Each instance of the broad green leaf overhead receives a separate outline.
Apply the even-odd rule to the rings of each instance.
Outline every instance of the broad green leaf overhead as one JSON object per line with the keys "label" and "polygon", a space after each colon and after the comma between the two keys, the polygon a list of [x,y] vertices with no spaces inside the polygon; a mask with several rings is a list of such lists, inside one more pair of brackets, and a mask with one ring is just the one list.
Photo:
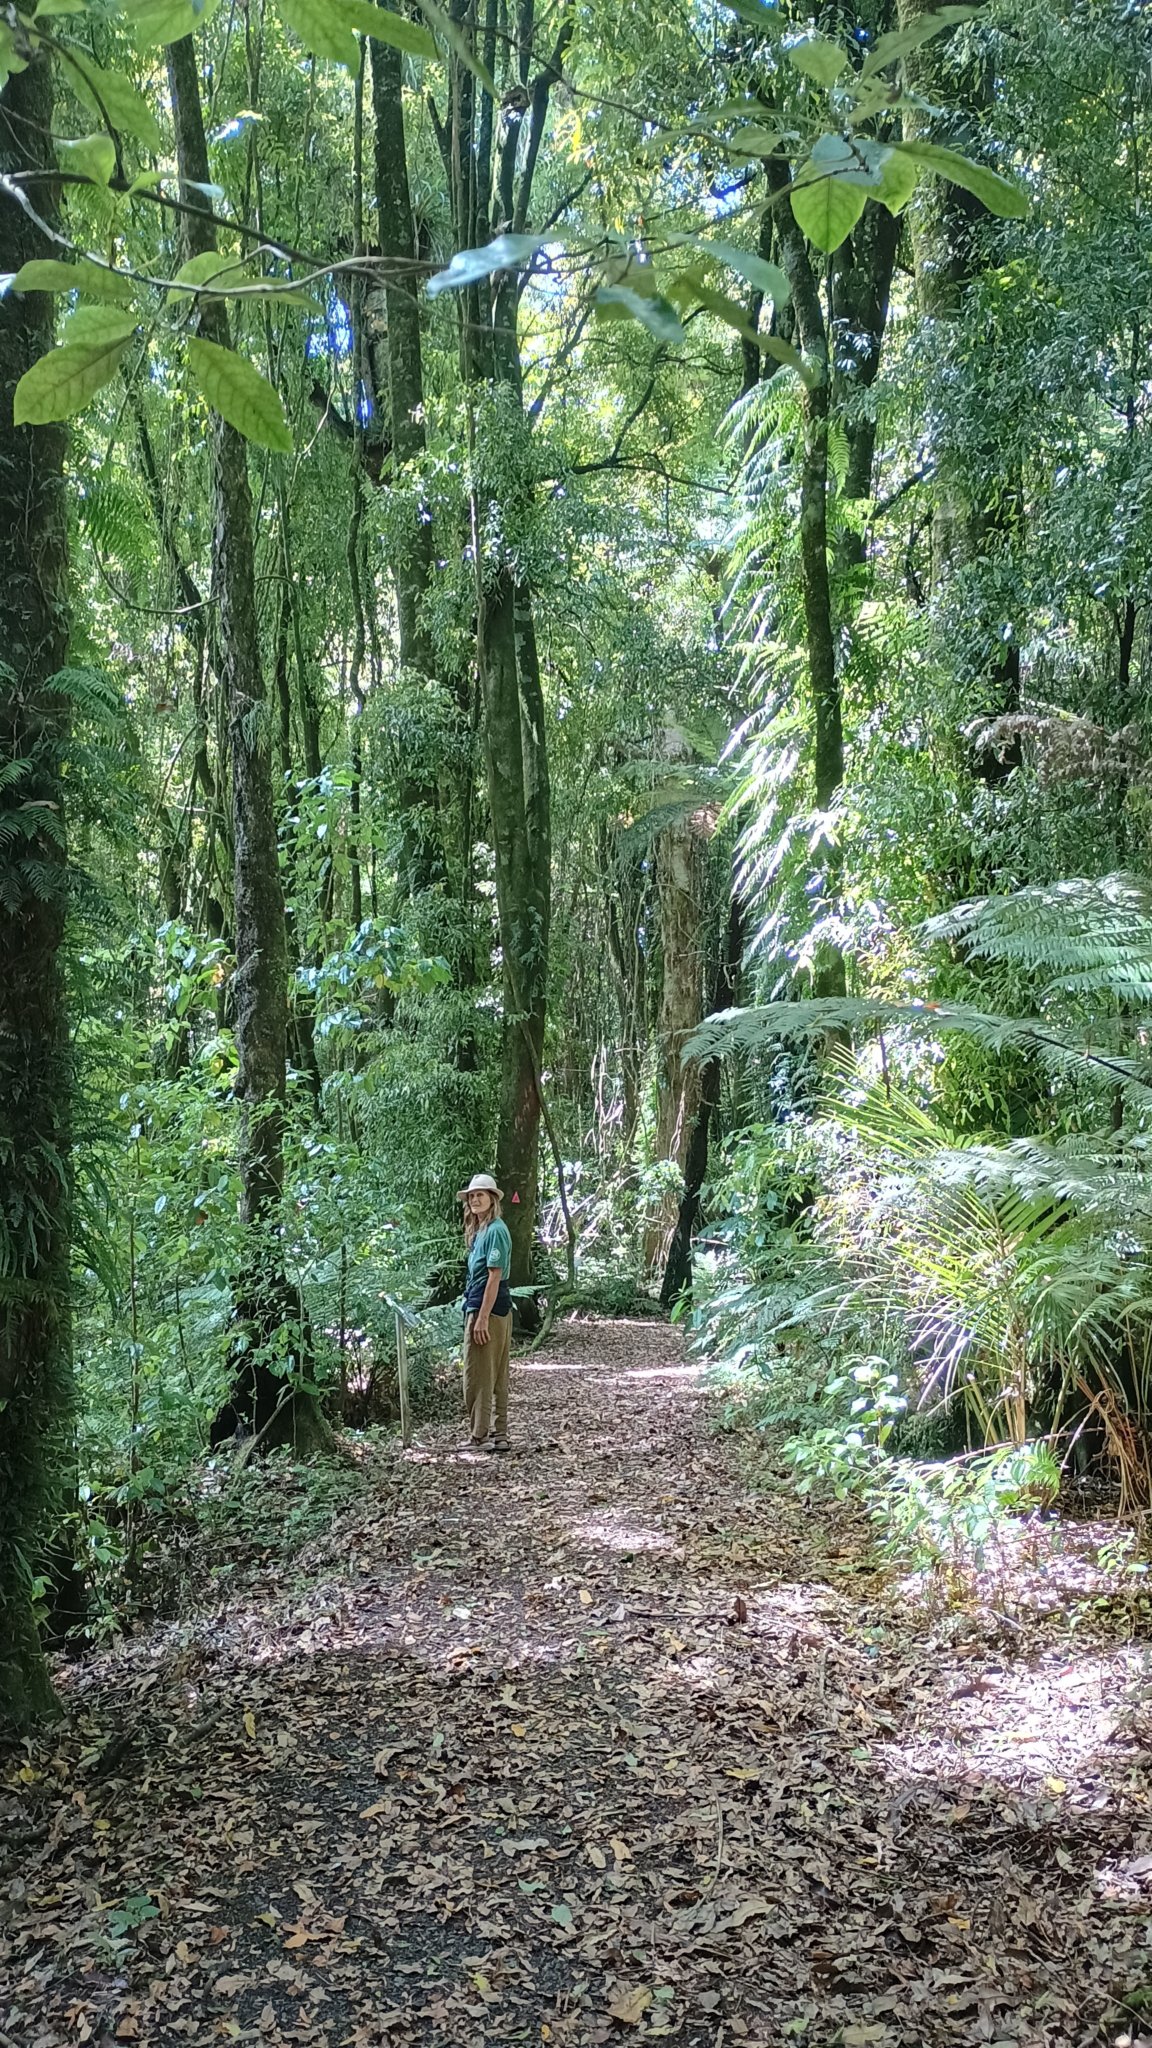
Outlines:
{"label": "broad green leaf overhead", "polygon": [[221,0],[120,0],[135,40],[143,49],[168,44],[207,27],[217,10]]}
{"label": "broad green leaf overhead", "polygon": [[127,302],[131,295],[131,280],[93,262],[83,261],[68,263],[51,259],[35,259],[22,266],[12,279],[10,289],[17,291],[78,292],[81,296]]}
{"label": "broad green leaf overhead", "polygon": [[359,65],[359,47],[353,30],[336,0],[277,0],[278,10],[284,22],[312,54],[341,64],[354,71]]}
{"label": "broad green leaf overhead", "polygon": [[20,379],[14,394],[14,424],[42,424],[69,419],[82,410],[94,396],[115,375],[131,338],[134,324],[129,318],[120,321],[118,336],[88,343],[82,342],[60,346],[34,364]]}
{"label": "broad green leaf overhead", "polygon": [[781,267],[752,252],[746,251],[730,243],[704,236],[683,238],[683,244],[701,256],[710,258],[742,278],[780,307],[787,304],[789,297],[788,281]]}
{"label": "broad green leaf overhead", "polygon": [[189,258],[178,267],[168,296],[168,303],[172,304],[194,297],[194,293],[180,290],[181,285],[195,287],[218,286],[222,293],[230,287],[248,283],[251,279],[251,267],[247,258],[211,250]]}
{"label": "broad green leaf overhead", "polygon": [[478,55],[469,36],[464,32],[455,18],[439,5],[439,0],[417,0],[418,7],[440,44],[452,53],[477,81],[493,100],[498,100],[499,94],[495,81],[482,57]]}
{"label": "broad green leaf overhead", "polygon": [[797,223],[816,248],[827,253],[835,251],[851,232],[864,211],[868,196],[858,173],[852,171],[847,178],[835,171],[819,175],[810,182],[794,185],[789,196],[792,212]]}
{"label": "broad green leaf overhead", "polygon": [[945,30],[973,18],[979,12],[976,7],[964,5],[950,5],[924,13],[920,18],[903,27],[888,31],[880,36],[866,58],[859,74],[860,81],[865,82],[900,59],[933,40]]}
{"label": "broad green leaf overhead", "polygon": [[111,307],[97,306],[79,306],[68,312],[61,330],[62,340],[69,345],[80,345],[99,348],[118,345],[130,339],[137,325],[135,318]]}
{"label": "broad green leaf overhead", "polygon": [[785,53],[790,63],[805,75],[826,87],[833,85],[848,65],[847,54],[839,44],[819,35],[811,35],[802,40],[785,45]]}
{"label": "broad green leaf overhead", "polygon": [[353,29],[362,34],[384,42],[413,57],[434,58],[437,54],[437,45],[432,34],[418,23],[394,10],[371,4],[371,0],[334,0],[341,18]]}
{"label": "broad green leaf overhead", "polygon": [[975,162],[955,151],[929,142],[917,141],[896,144],[897,150],[919,166],[936,174],[972,193],[994,214],[1006,218],[1024,218],[1028,210],[1028,198],[1020,188],[989,167]]}
{"label": "broad green leaf overhead", "polygon": [[84,52],[69,45],[66,60],[66,73],[69,85],[83,103],[113,130],[138,140],[149,150],[158,152],[162,146],[158,121],[147,99],[122,72],[102,68]]}
{"label": "broad green leaf overhead", "polygon": [[253,364],[233,350],[199,338],[191,338],[187,345],[187,362],[195,384],[210,406],[246,439],[273,452],[290,454],[294,446],[279,394]]}
{"label": "broad green leaf overhead", "polygon": [[61,170],[89,178],[100,184],[107,185],[116,168],[116,150],[112,138],[103,132],[77,139],[59,139],[56,144],[56,151]]}
{"label": "broad green leaf overhead", "polygon": [[609,316],[622,314],[638,321],[662,342],[679,345],[685,338],[685,330],[673,306],[660,294],[643,292],[625,284],[605,284],[598,288],[596,294],[597,308]]}

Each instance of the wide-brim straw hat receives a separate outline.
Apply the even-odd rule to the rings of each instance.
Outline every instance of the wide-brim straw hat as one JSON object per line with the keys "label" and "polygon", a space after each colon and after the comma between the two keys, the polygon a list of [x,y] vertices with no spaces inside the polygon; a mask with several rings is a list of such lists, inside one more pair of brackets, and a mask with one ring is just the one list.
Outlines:
{"label": "wide-brim straw hat", "polygon": [[495,1195],[497,1199],[503,1199],[503,1192],[491,1174],[480,1173],[473,1176],[466,1188],[457,1191],[456,1200],[464,1200],[471,1192],[487,1192]]}

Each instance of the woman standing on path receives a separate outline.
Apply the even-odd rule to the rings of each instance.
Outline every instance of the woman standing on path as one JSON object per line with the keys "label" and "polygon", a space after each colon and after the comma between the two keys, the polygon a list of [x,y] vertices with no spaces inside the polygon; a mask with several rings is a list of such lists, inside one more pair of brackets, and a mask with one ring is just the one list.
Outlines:
{"label": "woman standing on path", "polygon": [[[457,1198],[464,1202],[465,1239],[468,1250],[464,1306],[465,1318],[463,1368],[465,1405],[469,1415],[471,1448],[504,1452],[509,1449],[507,1412],[511,1323],[511,1299],[508,1281],[511,1263],[511,1239],[501,1215],[502,1192],[491,1175],[475,1174]],[[489,1445],[489,1427],[493,1403],[495,1410],[495,1440]]]}

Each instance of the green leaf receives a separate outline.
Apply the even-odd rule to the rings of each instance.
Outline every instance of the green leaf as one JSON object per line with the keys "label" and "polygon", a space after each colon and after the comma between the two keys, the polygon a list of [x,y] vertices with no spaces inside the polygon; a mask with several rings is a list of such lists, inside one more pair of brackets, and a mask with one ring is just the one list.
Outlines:
{"label": "green leaf", "polygon": [[83,409],[93,395],[113,378],[131,337],[131,322],[128,333],[120,340],[97,345],[78,343],[57,347],[36,362],[20,379],[14,395],[13,424],[43,424],[67,419]]}
{"label": "green leaf", "polygon": [[72,86],[78,98],[114,130],[139,140],[150,150],[158,152],[161,147],[160,131],[153,111],[137,88],[121,73],[108,71],[99,66],[84,52],[68,47],[64,52]]}
{"label": "green leaf", "polygon": [[810,385],[813,381],[812,373],[799,352],[788,343],[777,337],[762,334],[758,338],[761,349],[772,358],[795,371],[806,385]]}
{"label": "green leaf", "polygon": [[822,36],[812,35],[787,47],[785,53],[794,66],[803,73],[825,87],[833,85],[848,63],[847,54],[841,46]]}
{"label": "green leaf", "polygon": [[[749,319],[746,309],[737,302],[711,287],[695,273],[687,272],[674,279],[668,290],[668,296],[678,307],[687,309],[693,305],[699,305],[736,331],[746,340],[758,345],[761,338]],[[635,814],[635,803],[631,807]]]}
{"label": "green leaf", "polygon": [[274,452],[292,453],[293,443],[278,392],[251,363],[232,350],[196,337],[188,341],[188,364],[194,379],[204,398],[221,417],[247,439]]}
{"label": "green leaf", "polygon": [[88,0],[40,0],[34,11],[35,19],[81,14],[87,11]]}
{"label": "green leaf", "polygon": [[678,344],[686,339],[685,331],[675,310],[666,298],[658,293],[645,294],[625,284],[610,284],[599,287],[596,296],[597,309],[620,309],[624,315],[638,320],[662,342]]}
{"label": "green leaf", "polygon": [[[770,357],[795,371],[807,385],[812,381],[808,367],[797,350],[779,338],[759,331],[752,325],[744,309],[738,303],[711,289],[693,273],[685,273],[670,290],[678,305],[699,304]],[[630,806],[635,814],[638,806],[634,797]]]}
{"label": "green leaf", "polygon": [[69,315],[63,329],[64,344],[98,348],[117,345],[130,339],[138,323],[134,316],[103,306],[76,307]]}
{"label": "green leaf", "polygon": [[27,69],[28,58],[18,54],[12,30],[4,23],[0,21],[0,91],[6,83],[9,77]]}
{"label": "green leaf", "polygon": [[167,304],[172,305],[189,296],[188,291],[179,289],[181,285],[202,287],[219,283],[219,288],[222,292],[238,284],[249,282],[249,268],[247,259],[214,251],[201,252],[180,265],[167,296]]}
{"label": "green leaf", "polygon": [[498,271],[522,268],[552,238],[527,235],[502,235],[482,247],[459,251],[452,258],[447,268],[429,280],[427,287],[428,294],[435,297],[444,291],[469,286]]}
{"label": "green leaf", "polygon": [[746,121],[751,118],[762,119],[768,110],[762,100],[748,95],[725,101],[713,108],[695,115],[685,121],[674,123],[673,133],[697,131],[712,132],[722,125],[737,121]]}
{"label": "green leaf", "polygon": [[880,173],[857,154],[860,144],[850,145],[840,136],[821,136],[814,146],[809,158],[790,190],[790,203],[795,220],[810,241],[820,250],[831,253],[846,239],[865,209],[867,189],[877,186]]}
{"label": "green leaf", "polygon": [[758,31],[776,42],[786,25],[777,7],[763,4],[763,0],[724,0],[724,4],[741,19]]}
{"label": "green leaf", "polygon": [[61,170],[89,178],[94,182],[106,186],[116,168],[116,152],[114,142],[106,133],[99,132],[89,136],[73,140],[60,139],[55,143]]}
{"label": "green leaf", "polygon": [[709,257],[735,273],[779,306],[786,304],[790,296],[788,282],[782,269],[755,253],[743,250],[726,242],[705,238],[683,238],[685,244],[702,256]]}
{"label": "green leaf", "polygon": [[78,292],[85,296],[127,303],[131,289],[130,280],[113,271],[82,259],[74,264],[52,259],[35,259],[24,264],[12,280],[10,289],[17,291]]}
{"label": "green leaf", "polygon": [[552,1905],[550,1917],[553,1923],[569,1929],[573,1924],[573,1917],[571,1909],[565,1902]]}
{"label": "green leaf", "polygon": [[436,0],[418,0],[419,7],[437,37],[477,79],[484,89],[495,102],[500,98],[495,83],[483,62],[476,55],[466,35],[458,24],[452,20]]}
{"label": "green leaf", "polygon": [[871,195],[894,215],[899,214],[912,196],[918,180],[918,168],[912,160],[894,148],[885,149],[883,160],[879,165],[880,181]]}
{"label": "green leaf", "polygon": [[868,80],[877,73],[950,27],[973,17],[978,10],[973,6],[951,5],[922,16],[907,27],[891,31],[881,36],[862,67],[859,76],[861,82]]}
{"label": "green leaf", "polygon": [[433,59],[438,55],[435,39],[427,29],[389,9],[372,4],[370,0],[335,0],[337,11],[348,27],[357,32],[387,44],[417,58]]}
{"label": "green leaf", "polygon": [[873,192],[879,188],[882,162],[888,153],[887,147],[868,137],[854,135],[850,137],[840,133],[824,133],[816,139],[806,161],[796,174],[793,186],[802,187],[832,177]]}
{"label": "green leaf", "polygon": [[312,54],[343,64],[351,71],[358,70],[360,51],[354,33],[328,0],[278,0],[279,11],[285,23]]}
{"label": "green leaf", "polygon": [[894,148],[917,164],[944,177],[977,197],[991,213],[1000,217],[1024,218],[1028,210],[1028,199],[1019,187],[988,167],[974,162],[955,151],[932,143],[918,141],[913,143],[898,143]]}
{"label": "green leaf", "polygon": [[122,0],[130,22],[134,39],[140,47],[152,47],[168,45],[196,32],[210,21],[219,6],[219,0]]}
{"label": "green leaf", "polygon": [[855,226],[866,205],[866,194],[858,188],[830,177],[819,183],[793,190],[790,203],[795,220],[809,240],[822,251],[831,252],[838,248]]}
{"label": "green leaf", "polygon": [[775,153],[782,139],[779,133],[767,129],[761,125],[753,123],[739,127],[727,138],[716,138],[724,149],[734,154],[758,157],[767,157]]}

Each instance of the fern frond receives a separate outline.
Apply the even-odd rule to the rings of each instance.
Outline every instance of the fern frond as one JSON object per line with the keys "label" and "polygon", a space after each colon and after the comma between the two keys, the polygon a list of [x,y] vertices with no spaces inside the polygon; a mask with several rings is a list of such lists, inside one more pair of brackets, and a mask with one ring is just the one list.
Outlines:
{"label": "fern frond", "polygon": [[126,721],[126,710],[122,696],[110,677],[96,670],[80,667],[68,667],[59,671],[48,681],[47,688],[60,695],[67,696],[82,716],[109,731],[118,731]]}
{"label": "fern frond", "polygon": [[706,1019],[686,1042],[687,1057],[704,1060],[738,1051],[756,1051],[789,1038],[809,1039],[874,1030],[898,1031],[909,1040],[930,1040],[952,1033],[966,1035],[992,1052],[1021,1051],[1036,1054],[1049,1069],[1071,1079],[1093,1074],[1152,1095],[1152,1063],[1078,1041],[1075,1035],[1037,1019],[1017,1019],[991,1014],[960,1003],[918,1002],[895,1004],[878,999],[841,998],[777,1003],[720,1012]]}
{"label": "fern frond", "polygon": [[1131,1006],[1152,1007],[1152,884],[1136,876],[1118,873],[1097,880],[1077,878],[960,904],[924,924],[925,936],[961,942],[969,954],[988,961],[1008,963],[1049,978],[1048,992],[1106,995]]}

